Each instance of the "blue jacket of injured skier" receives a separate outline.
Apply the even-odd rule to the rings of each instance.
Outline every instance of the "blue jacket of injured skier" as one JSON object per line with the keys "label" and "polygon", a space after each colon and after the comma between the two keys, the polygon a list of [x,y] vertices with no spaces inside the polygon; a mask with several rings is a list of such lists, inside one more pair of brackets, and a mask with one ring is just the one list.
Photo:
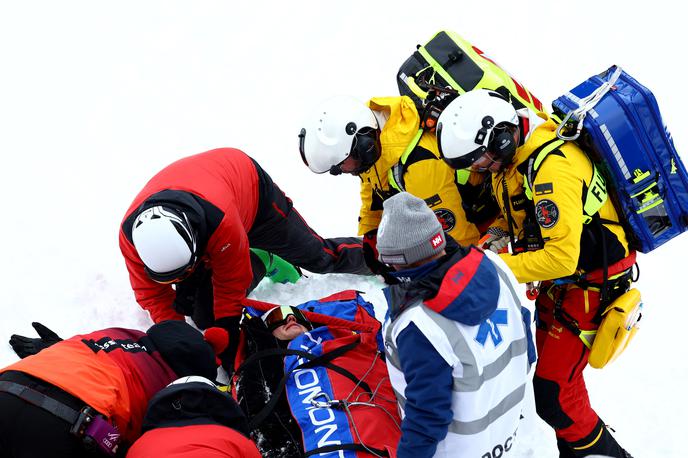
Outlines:
{"label": "blue jacket of injured skier", "polygon": [[522,307],[516,294],[517,282],[499,256],[471,247],[460,247],[443,233],[439,223],[425,202],[406,193],[401,193],[385,201],[378,239],[379,259],[396,270],[387,281],[392,284],[384,291],[389,306],[384,326],[385,348],[390,376],[403,416],[402,433],[397,456],[403,458],[491,456],[511,451],[519,424],[529,368],[535,358],[529,309]]}

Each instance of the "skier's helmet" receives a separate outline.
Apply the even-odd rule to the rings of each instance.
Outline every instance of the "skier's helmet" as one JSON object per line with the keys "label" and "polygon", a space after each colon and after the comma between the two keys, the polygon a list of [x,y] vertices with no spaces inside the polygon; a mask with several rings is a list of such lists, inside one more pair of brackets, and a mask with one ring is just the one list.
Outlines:
{"label": "skier's helmet", "polygon": [[153,280],[160,283],[169,283],[182,280],[192,271],[195,266],[197,258],[196,247],[196,233],[184,212],[170,207],[160,205],[145,209],[137,216],[133,223],[132,234],[133,243],[144,265],[147,275]]}
{"label": "skier's helmet", "polygon": [[299,147],[302,160],[314,173],[322,173],[329,172],[335,176],[343,172],[341,165],[350,156],[357,161],[355,168],[345,172],[358,175],[369,169],[379,159],[381,152],[379,141],[379,125],[372,111],[364,103],[349,96],[337,96],[322,102],[314,111],[312,116],[307,119],[299,134]]}
{"label": "skier's helmet", "polygon": [[505,165],[511,162],[517,146],[513,133],[519,124],[515,108],[500,94],[494,91],[478,89],[466,93],[458,97],[447,106],[438,119],[437,135],[439,151],[443,159],[452,167],[458,169],[468,168],[487,152],[491,153],[494,159]]}
{"label": "skier's helmet", "polygon": [[179,378],[169,384],[168,386],[183,384],[192,383],[203,383],[213,387],[217,388],[216,384],[210,380],[204,377],[200,376],[185,376],[180,378]]}

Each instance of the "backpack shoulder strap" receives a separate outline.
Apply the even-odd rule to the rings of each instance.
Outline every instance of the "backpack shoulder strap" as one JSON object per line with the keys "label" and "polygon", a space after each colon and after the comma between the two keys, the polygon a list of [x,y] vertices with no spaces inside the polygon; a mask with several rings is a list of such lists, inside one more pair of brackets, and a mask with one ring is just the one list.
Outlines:
{"label": "backpack shoulder strap", "polygon": [[[597,215],[599,211],[606,201],[608,197],[606,181],[599,168],[591,158],[586,154],[590,161],[592,168],[592,173],[589,185],[585,188],[585,192],[583,196],[583,213],[582,218],[584,224],[589,224],[592,220],[593,216]],[[535,179],[539,170],[547,157],[552,153],[558,150],[567,141],[556,138],[545,143],[535,150],[524,164],[526,166],[521,171],[524,175],[524,185],[527,198],[533,201],[533,188]]]}
{"label": "backpack shoulder strap", "polygon": [[[435,156],[424,148],[415,148],[417,147],[424,132],[424,128],[420,128],[404,151],[399,161],[388,172],[388,179],[390,186],[398,191],[405,191],[404,175],[408,167],[412,164],[421,160],[435,158]],[[417,154],[413,154],[418,150],[420,151]]]}
{"label": "backpack shoulder strap", "polygon": [[541,167],[541,166],[549,155],[560,148],[566,141],[555,138],[543,144],[534,150],[526,161],[518,168],[524,176],[524,185],[527,197],[532,201],[532,190],[534,181]]}
{"label": "backpack shoulder strap", "polygon": [[598,166],[591,159],[592,171],[592,175],[590,183],[583,198],[583,223],[588,225],[596,214],[602,224],[619,224],[619,222],[613,222],[599,217],[599,211],[607,200],[608,196],[606,181]]}

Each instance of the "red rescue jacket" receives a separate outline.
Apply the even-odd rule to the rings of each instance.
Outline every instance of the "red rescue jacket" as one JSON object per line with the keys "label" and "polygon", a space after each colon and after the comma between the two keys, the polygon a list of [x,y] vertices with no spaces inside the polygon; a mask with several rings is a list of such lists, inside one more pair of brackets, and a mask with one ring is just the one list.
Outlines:
{"label": "red rescue jacket", "polygon": [[133,221],[148,199],[155,194],[168,190],[177,191],[176,195],[191,201],[202,209],[208,227],[204,239],[199,241],[200,246],[206,245],[202,260],[213,273],[214,310],[216,318],[240,315],[241,302],[252,279],[247,232],[251,229],[259,204],[259,181],[255,165],[252,159],[240,150],[229,148],[221,148],[181,159],[169,165],[153,177],[136,197],[127,211],[120,229],[119,240],[137,302],[148,311],[155,323],[168,319],[183,319],[171,306],[176,296],[172,286],[154,282],[146,275],[143,264],[132,242],[131,229]]}
{"label": "red rescue jacket", "polygon": [[227,393],[221,391],[215,387],[198,380],[185,380],[171,385],[155,395],[149,404],[143,424],[144,434],[129,451],[127,458],[145,458],[155,456],[174,458],[261,458],[256,446],[248,437],[248,422],[236,401]]}
{"label": "red rescue jacket", "polygon": [[249,439],[238,432],[228,427],[215,424],[202,424],[185,426],[153,429],[145,433],[132,447],[127,454],[127,458],[145,458],[157,456],[171,458],[262,458],[255,444]]}

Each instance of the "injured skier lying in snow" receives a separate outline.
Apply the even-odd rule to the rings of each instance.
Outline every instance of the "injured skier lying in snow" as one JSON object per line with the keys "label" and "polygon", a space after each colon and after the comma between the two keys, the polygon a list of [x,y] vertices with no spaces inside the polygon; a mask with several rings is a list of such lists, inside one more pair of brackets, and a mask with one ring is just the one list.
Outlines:
{"label": "injured skier lying in snow", "polygon": [[264,458],[299,457],[342,450],[353,450],[360,456],[394,456],[400,434],[400,421],[395,397],[384,361],[380,323],[374,318],[373,307],[354,291],[346,291],[323,299],[311,301],[294,307],[286,306],[276,307],[272,304],[248,300],[242,326],[242,336],[235,376],[235,394],[250,423],[251,434]]}

